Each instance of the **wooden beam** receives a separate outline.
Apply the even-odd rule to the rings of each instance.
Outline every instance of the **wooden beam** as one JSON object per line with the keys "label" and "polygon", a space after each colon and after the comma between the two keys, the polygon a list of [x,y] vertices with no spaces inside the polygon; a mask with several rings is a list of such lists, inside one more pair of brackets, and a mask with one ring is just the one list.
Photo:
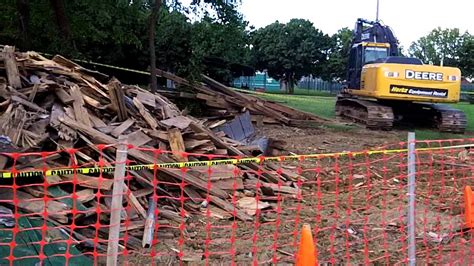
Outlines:
{"label": "wooden beam", "polygon": [[128,143],[131,144],[136,147],[141,147],[151,141],[153,140],[141,130],[137,130],[137,131],[127,135]]}
{"label": "wooden beam", "polygon": [[237,218],[243,221],[252,221],[253,219],[252,217],[248,215],[244,212],[242,210],[236,209],[236,207],[232,204],[226,201],[214,196],[210,196],[211,202],[212,203],[223,209],[229,213],[233,213],[235,210],[236,214],[236,218]]}
{"label": "wooden beam", "polygon": [[117,79],[113,79],[107,86],[109,95],[112,105],[113,108],[117,113],[119,121],[124,121],[128,119],[128,114],[127,109],[125,103],[125,99],[124,101],[125,96],[120,83]]}
{"label": "wooden beam", "polygon": [[173,153],[173,155],[172,156],[180,161],[187,161],[187,158],[186,158],[179,153],[181,153],[185,152],[185,146],[183,138],[181,132],[178,128],[173,128],[169,130],[168,129],[168,134],[170,146]]}
{"label": "wooden beam", "polygon": [[71,85],[71,95],[74,100],[73,104],[73,108],[76,120],[81,123],[87,126],[92,127],[92,126],[89,115],[86,108],[84,106],[84,101],[82,93],[77,85],[73,85],[72,87]]}
{"label": "wooden beam", "polygon": [[153,117],[147,110],[141,102],[140,102],[137,97],[133,98],[133,102],[146,122],[149,124],[152,129],[156,129],[158,127],[158,123],[157,122]]}
{"label": "wooden beam", "polygon": [[133,125],[135,121],[133,119],[129,118],[119,126],[112,130],[111,135],[115,137],[118,137],[129,128]]}
{"label": "wooden beam", "polygon": [[18,89],[22,87],[21,82],[20,76],[16,59],[15,54],[15,48],[11,46],[5,46],[3,50],[3,59],[5,63],[5,66],[9,85],[14,89]]}
{"label": "wooden beam", "polygon": [[35,111],[43,113],[48,113],[48,111],[42,108],[34,103],[30,102],[29,101],[15,95],[14,94],[11,98],[12,101],[19,103],[32,110]]}
{"label": "wooden beam", "polygon": [[71,104],[74,100],[65,89],[64,87],[60,87],[56,89],[54,91],[56,95],[63,104],[67,105]]}

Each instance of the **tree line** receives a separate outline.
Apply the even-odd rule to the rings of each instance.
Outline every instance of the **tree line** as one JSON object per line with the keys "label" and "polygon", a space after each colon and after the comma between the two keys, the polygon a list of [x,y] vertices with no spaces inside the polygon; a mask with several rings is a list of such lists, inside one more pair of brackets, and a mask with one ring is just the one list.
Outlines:
{"label": "tree line", "polygon": [[[199,79],[200,73],[204,73],[224,82],[230,82],[233,77],[259,70],[266,70],[272,78],[288,80],[290,87],[303,76],[312,75],[328,80],[341,81],[345,79],[345,70],[353,32],[348,28],[342,28],[335,34],[329,35],[316,28],[312,22],[302,19],[293,19],[287,23],[275,22],[263,28],[257,29],[251,27],[238,10],[239,1],[213,0],[193,0],[191,6],[185,8],[179,0],[48,0],[7,0],[0,9],[0,43],[14,45],[23,50],[33,50],[52,54],[59,53],[71,58],[84,59],[119,66],[144,70],[153,70],[154,64],[160,68],[193,79]],[[474,77],[474,37],[468,33],[462,33],[457,29],[446,29],[436,28],[431,33],[415,42],[408,48],[409,55],[417,57],[428,63],[460,67],[466,77]]]}

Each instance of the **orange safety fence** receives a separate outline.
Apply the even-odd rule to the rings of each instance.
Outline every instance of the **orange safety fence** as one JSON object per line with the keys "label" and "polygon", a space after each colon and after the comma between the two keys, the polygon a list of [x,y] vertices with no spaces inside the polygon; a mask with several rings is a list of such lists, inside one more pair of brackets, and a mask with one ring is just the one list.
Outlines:
{"label": "orange safety fence", "polygon": [[[116,146],[100,145],[86,151],[79,149],[32,153],[1,153],[7,160],[0,176],[0,264],[88,265],[103,264],[114,254],[108,251],[110,242],[118,243],[118,264],[184,264],[191,262],[202,264],[230,264],[234,265],[278,263],[295,263],[303,224],[310,225],[318,264],[408,264],[408,231],[407,142],[402,142],[370,151],[273,157],[243,158],[203,154],[175,153],[154,149],[128,146],[127,160],[114,162]],[[422,141],[416,142],[416,204],[415,218],[416,262],[422,264],[470,264],[474,262],[474,242],[465,213],[465,187],[473,184],[474,155],[469,154],[473,139],[458,140]],[[111,208],[118,195],[111,192],[119,181],[125,182],[119,209]],[[119,229],[118,239],[108,239],[112,227]],[[113,176],[121,164],[126,165],[124,176]],[[111,224],[111,212],[120,215],[120,224]],[[188,163],[168,163],[173,158]]]}

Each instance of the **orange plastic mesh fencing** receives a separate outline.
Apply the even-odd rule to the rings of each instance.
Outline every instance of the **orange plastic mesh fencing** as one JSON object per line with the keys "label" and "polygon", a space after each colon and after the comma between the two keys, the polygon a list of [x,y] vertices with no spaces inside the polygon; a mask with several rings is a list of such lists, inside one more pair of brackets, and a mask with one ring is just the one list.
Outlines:
{"label": "orange plastic mesh fencing", "polygon": [[[407,143],[399,143],[376,151],[285,157],[235,162],[239,158],[187,153],[174,154],[166,151],[129,146],[126,162],[114,162],[116,147],[100,145],[88,150],[73,149],[53,152],[0,154],[6,158],[0,181],[0,265],[28,264],[75,265],[103,264],[112,255],[107,252],[109,241],[119,241],[118,260],[120,264],[183,264],[189,262],[208,264],[239,264],[294,263],[303,224],[310,224],[319,263],[344,264],[404,264],[408,263],[407,220]],[[474,158],[469,149],[474,140],[418,141],[416,157],[416,258],[418,263],[467,264],[474,262],[474,241],[470,232],[465,227],[463,192],[466,185],[473,185]],[[112,210],[114,173],[116,163],[126,163],[122,209]],[[113,211],[120,212],[119,239],[109,239],[110,218]],[[186,166],[170,163],[172,159],[191,162]],[[217,160],[217,163],[196,163]],[[148,165],[139,165],[146,160]]]}

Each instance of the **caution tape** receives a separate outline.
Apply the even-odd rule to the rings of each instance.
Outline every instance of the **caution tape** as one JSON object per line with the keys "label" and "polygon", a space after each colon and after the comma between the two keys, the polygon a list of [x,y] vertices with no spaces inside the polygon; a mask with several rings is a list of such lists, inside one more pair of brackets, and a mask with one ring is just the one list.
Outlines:
{"label": "caution tape", "polygon": [[[153,164],[127,165],[125,168],[130,171],[169,169],[178,169],[196,167],[208,167],[220,165],[236,165],[252,163],[275,162],[310,159],[317,159],[340,156],[352,156],[386,154],[394,154],[408,152],[408,149],[404,148],[402,149],[378,150],[355,152],[346,152],[330,153],[303,155],[296,155],[273,157],[257,157],[233,159],[212,160],[202,161],[165,163]],[[110,167],[89,167],[63,168],[43,170],[10,171],[0,172],[0,178],[6,179],[13,178],[52,176],[58,176],[80,174],[88,175],[113,173],[116,167],[112,166]],[[460,145],[441,147],[420,148],[416,149],[417,152],[439,150],[457,149],[474,147],[474,144],[468,144],[464,145]]]}

